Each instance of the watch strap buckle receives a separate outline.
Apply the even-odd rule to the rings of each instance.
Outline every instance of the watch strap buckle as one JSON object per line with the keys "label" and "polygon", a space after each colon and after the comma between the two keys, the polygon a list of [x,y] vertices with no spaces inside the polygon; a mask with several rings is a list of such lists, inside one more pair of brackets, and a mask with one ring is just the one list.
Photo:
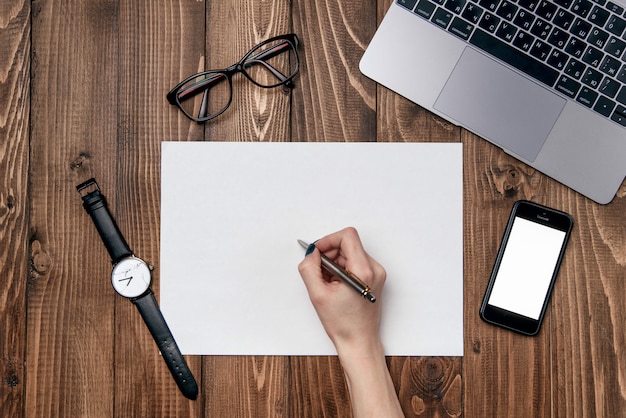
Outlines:
{"label": "watch strap buckle", "polygon": [[99,193],[100,189],[94,177],[76,186],[77,191],[81,197],[83,199],[90,194],[97,191],[98,191]]}

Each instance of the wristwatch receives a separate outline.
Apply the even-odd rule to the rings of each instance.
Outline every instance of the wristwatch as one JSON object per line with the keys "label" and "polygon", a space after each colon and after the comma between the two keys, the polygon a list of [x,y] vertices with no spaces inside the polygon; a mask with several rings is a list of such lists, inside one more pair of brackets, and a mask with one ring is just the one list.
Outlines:
{"label": "wristwatch", "polygon": [[173,377],[182,393],[189,399],[196,399],[198,394],[198,387],[195,379],[179,349],[150,288],[152,267],[142,260],[134,255],[108,210],[107,203],[94,178],[78,185],[77,190],[83,201],[83,206],[92,219],[112,259],[113,267],[111,278],[113,287],[118,294],[129,299],[138,309],[157,345]]}

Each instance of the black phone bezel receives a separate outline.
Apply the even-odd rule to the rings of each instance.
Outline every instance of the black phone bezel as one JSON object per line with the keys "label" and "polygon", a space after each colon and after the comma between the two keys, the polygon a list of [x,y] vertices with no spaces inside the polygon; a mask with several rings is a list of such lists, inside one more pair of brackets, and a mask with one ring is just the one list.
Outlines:
{"label": "black phone bezel", "polygon": [[[561,264],[573,225],[573,218],[569,214],[529,201],[521,200],[514,203],[499,249],[498,253],[480,309],[480,318],[487,322],[525,335],[536,335],[540,330]],[[544,301],[539,318],[537,320],[503,309],[487,304],[491,294],[508,240],[516,216],[525,219],[566,232]]]}

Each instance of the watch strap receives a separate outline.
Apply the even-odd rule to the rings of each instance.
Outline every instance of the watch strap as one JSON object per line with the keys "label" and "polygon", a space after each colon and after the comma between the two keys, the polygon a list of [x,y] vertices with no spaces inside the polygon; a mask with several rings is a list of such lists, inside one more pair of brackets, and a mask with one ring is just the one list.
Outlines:
{"label": "watch strap", "polygon": [[105,197],[101,192],[94,178],[93,178],[77,186],[77,190],[81,196],[83,202],[83,206],[92,219],[101,238],[111,257],[113,264],[123,258],[132,255],[132,251],[120,231],[109,211]]}
{"label": "watch strap", "polygon": [[179,349],[157,303],[152,291],[148,290],[146,294],[138,298],[133,300],[145,322],[157,345],[173,377],[184,396],[190,399],[196,399],[198,395],[198,387],[195,379]]}

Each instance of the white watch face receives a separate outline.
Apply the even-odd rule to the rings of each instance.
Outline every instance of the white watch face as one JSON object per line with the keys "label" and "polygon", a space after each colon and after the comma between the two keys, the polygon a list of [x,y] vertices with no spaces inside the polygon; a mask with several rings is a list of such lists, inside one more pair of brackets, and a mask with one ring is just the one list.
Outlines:
{"label": "white watch face", "polygon": [[151,272],[149,266],[141,259],[132,256],[123,259],[114,266],[111,278],[114,289],[121,295],[127,297],[136,297],[141,295],[149,288],[151,280]]}

